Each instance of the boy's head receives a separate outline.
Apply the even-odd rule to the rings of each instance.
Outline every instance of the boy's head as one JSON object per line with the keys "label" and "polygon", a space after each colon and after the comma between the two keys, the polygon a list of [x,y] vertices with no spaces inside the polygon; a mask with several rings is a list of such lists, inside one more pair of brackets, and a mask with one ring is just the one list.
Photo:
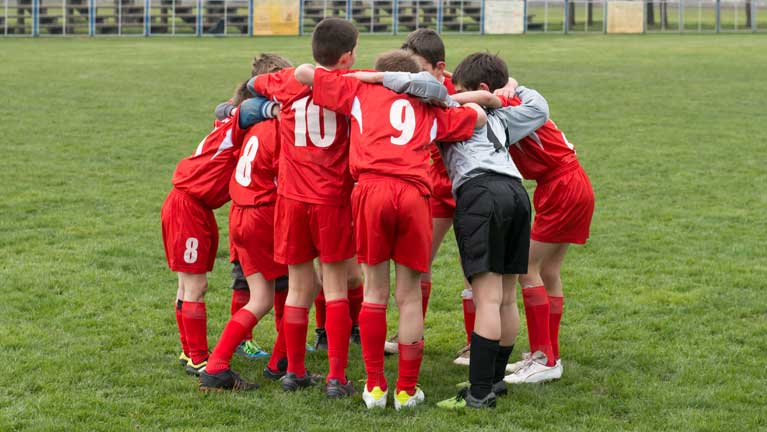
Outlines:
{"label": "boy's head", "polygon": [[453,83],[458,91],[486,90],[492,92],[495,90],[503,87],[508,83],[509,75],[506,63],[502,59],[496,55],[485,53],[475,53],[468,56],[462,61],[458,65],[453,73],[452,79]]}
{"label": "boy's head", "polygon": [[406,72],[417,73],[422,70],[419,64],[409,52],[404,50],[393,50],[379,55],[375,62],[375,70],[383,72]]}
{"label": "boy's head", "polygon": [[337,18],[326,18],[317,25],[312,36],[312,51],[314,60],[320,65],[328,68],[337,69],[348,69],[353,65],[356,59],[356,50],[358,35],[358,31],[355,25],[348,21]]}
{"label": "boy's head", "polygon": [[252,76],[270,73],[278,71],[282,69],[292,67],[292,64],[285,58],[275,54],[266,53],[262,53],[253,59],[252,66]]}
{"label": "boy's head", "polygon": [[444,44],[439,35],[434,30],[422,28],[415,31],[409,34],[407,39],[401,48],[410,51],[421,66],[423,70],[427,71],[437,78],[442,79],[445,66],[445,49]]}

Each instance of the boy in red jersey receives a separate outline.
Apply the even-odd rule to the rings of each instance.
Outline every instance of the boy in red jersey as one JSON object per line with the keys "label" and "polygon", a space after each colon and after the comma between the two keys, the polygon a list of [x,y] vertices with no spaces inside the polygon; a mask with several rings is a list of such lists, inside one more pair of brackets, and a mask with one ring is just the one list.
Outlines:
{"label": "boy in red jersey", "polygon": [[[533,200],[535,214],[531,235],[528,273],[520,276],[531,352],[520,362],[510,365],[510,373],[504,380],[512,384],[541,382],[560,378],[563,370],[559,354],[558,333],[562,313],[563,297],[560,270],[570,243],[583,244],[587,241],[594,207],[594,194],[588,177],[577,159],[574,147],[548,116],[548,108],[544,111],[526,112],[521,100],[521,92],[535,92],[519,86],[512,98],[500,97],[505,107],[498,111],[507,128],[511,131],[509,152],[524,178],[535,180],[537,184]],[[506,66],[502,59],[486,53],[476,53],[464,59],[465,70],[454,76],[457,86],[464,89],[497,91],[500,82],[495,78]]]}
{"label": "boy in red jersey", "polygon": [[[281,104],[280,125],[281,147],[279,168],[278,195],[275,212],[275,261],[289,265],[289,289],[284,312],[283,325],[287,345],[288,371],[281,381],[284,390],[293,391],[313,385],[317,382],[305,369],[306,338],[309,308],[317,294],[313,262],[318,255],[322,264],[324,294],[326,299],[329,370],[326,382],[326,395],[331,398],[348,396],[354,393],[353,385],[345,375],[351,326],[347,287],[347,263],[354,255],[351,219],[350,197],[352,182],[348,167],[348,121],[329,110],[319,108],[312,100],[311,88],[300,83],[294,77],[292,68],[280,72],[259,76],[249,82],[250,91],[275,100]],[[344,20],[331,18],[323,20],[315,29],[312,38],[313,55],[318,64],[331,69],[346,69],[354,65],[358,32],[354,25]]]}
{"label": "boy in red jersey", "polygon": [[[232,142],[237,147],[243,147],[229,185],[232,204],[230,215],[230,236],[234,258],[239,261],[248,284],[250,296],[248,302],[233,314],[210,357],[206,369],[200,373],[200,387],[201,391],[218,390],[249,390],[259,387],[243,380],[228,367],[231,358],[240,343],[271,308],[274,302],[275,279],[288,273],[285,265],[275,263],[273,258],[274,218],[274,204],[276,200],[276,183],[280,147],[277,120],[268,120],[244,129],[250,122],[244,117],[250,101],[245,101],[233,117]],[[287,60],[275,55],[262,55],[254,65],[254,73],[259,74],[274,72],[291,66]],[[274,348],[275,358],[284,358],[284,339],[279,331]]]}
{"label": "boy in red jersey", "polygon": [[[172,181],[173,187],[162,207],[161,216],[163,239],[166,256],[170,269],[178,274],[179,281],[176,300],[176,318],[182,346],[182,353],[179,358],[189,374],[198,375],[206,367],[208,356],[206,310],[204,296],[207,289],[206,273],[212,270],[218,245],[218,228],[212,210],[220,207],[229,200],[229,179],[236,163],[239,147],[233,144],[231,137],[233,123],[227,118],[201,141],[193,155],[181,161],[175,170]],[[261,109],[271,102],[261,98],[254,100],[253,108],[257,111],[254,122],[261,118]]]}
{"label": "boy in red jersey", "polygon": [[[384,373],[384,344],[386,340],[386,309],[389,293],[389,260],[395,261],[396,295],[399,312],[399,374],[394,399],[395,409],[415,406],[424,400],[424,394],[416,385],[423,354],[423,303],[419,285],[421,274],[428,271],[431,252],[431,219],[429,203],[431,184],[428,173],[429,145],[433,140],[458,141],[470,138],[478,124],[483,124],[484,114],[478,106],[452,109],[437,108],[423,103],[416,97],[396,93],[380,85],[369,84],[320,68],[303,65],[296,70],[296,77],[305,84],[313,83],[313,96],[316,103],[351,118],[350,171],[357,182],[352,197],[357,255],[365,276],[364,302],[360,314],[360,328],[367,380],[362,397],[368,408],[386,407],[388,389]],[[421,69],[406,51],[396,51],[380,56],[375,69],[417,72]]]}

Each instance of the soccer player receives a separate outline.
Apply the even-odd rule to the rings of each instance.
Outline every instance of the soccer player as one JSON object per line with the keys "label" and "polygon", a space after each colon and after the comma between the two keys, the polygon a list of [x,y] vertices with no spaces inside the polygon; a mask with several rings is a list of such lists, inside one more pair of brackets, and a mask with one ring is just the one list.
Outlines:
{"label": "soccer player", "polygon": [[[275,213],[275,261],[289,265],[289,288],[283,320],[288,359],[288,371],[281,381],[284,390],[293,391],[316,384],[316,378],[306,371],[305,362],[308,311],[318,292],[312,260],[318,256],[322,265],[322,277],[326,305],[329,369],[326,381],[326,395],[331,398],[348,396],[354,393],[353,385],[345,376],[351,327],[347,283],[347,267],[354,254],[350,201],[352,182],[348,167],[348,121],[329,110],[319,108],[313,101],[311,89],[294,79],[293,68],[256,77],[248,83],[251,91],[277,101],[281,104],[280,125],[281,144],[278,195]],[[318,64],[329,69],[349,69],[355,62],[358,31],[353,24],[342,19],[328,18],[319,23],[312,36],[312,53]]]}
{"label": "soccer player", "polygon": [[[200,389],[204,391],[215,390],[251,390],[259,386],[245,381],[228,366],[237,347],[274,304],[275,279],[287,273],[287,266],[274,262],[273,253],[274,225],[274,206],[276,199],[276,187],[274,180],[277,176],[280,147],[277,120],[270,120],[248,127],[248,120],[245,116],[247,105],[252,101],[245,101],[233,118],[232,143],[243,148],[229,186],[233,209],[230,213],[230,235],[234,257],[240,262],[249,287],[250,300],[235,313],[226,326],[209,360],[205,371],[200,373]],[[275,72],[291,66],[288,61],[278,56],[266,54],[259,59],[260,70],[254,70],[258,74]],[[283,338],[278,335],[274,350],[276,356],[285,351]],[[266,106],[265,110],[271,114],[271,106]]]}
{"label": "soccer player", "polygon": [[[304,83],[313,83],[314,102],[351,118],[350,171],[357,182],[352,197],[357,255],[365,276],[364,300],[360,314],[360,329],[367,379],[363,393],[363,399],[368,408],[386,407],[388,387],[384,374],[384,344],[386,340],[386,311],[389,294],[390,259],[395,262],[395,291],[399,312],[399,373],[394,400],[395,409],[415,406],[424,400],[424,392],[416,386],[423,355],[423,306],[420,285],[421,273],[428,271],[431,252],[431,219],[429,203],[431,184],[428,174],[429,143],[434,140],[457,141],[469,138],[477,125],[484,123],[484,114],[478,106],[446,110],[424,104],[418,98],[393,92],[380,85],[369,84],[321,68],[313,69],[308,65],[302,65],[296,71],[297,78]],[[418,72],[421,68],[408,53],[400,50],[382,55],[376,62],[376,69]],[[382,79],[384,73],[373,74]]]}
{"label": "soccer player", "polygon": [[[359,264],[352,261],[348,262],[347,271],[347,282],[350,316],[352,323],[350,338],[350,342],[360,345],[359,324],[359,314],[363,300],[362,272]],[[318,294],[314,301],[316,327],[315,331],[316,335],[313,347],[316,350],[327,350],[327,334],[325,330],[326,314],[326,302],[324,294],[324,290],[320,289]]]}
{"label": "soccer player", "polygon": [[[182,352],[179,359],[189,374],[198,375],[207,365],[208,354],[206,308],[204,297],[207,290],[207,280],[206,273],[212,270],[218,245],[218,227],[212,210],[220,207],[229,200],[229,179],[234,168],[239,148],[233,144],[231,139],[232,123],[230,119],[226,119],[201,141],[193,155],[182,160],[177,166],[172,179],[173,188],[165,200],[161,212],[163,240],[166,257],[170,269],[178,274],[178,286],[176,300],[176,319],[182,346]],[[257,102],[263,105],[265,99]]]}

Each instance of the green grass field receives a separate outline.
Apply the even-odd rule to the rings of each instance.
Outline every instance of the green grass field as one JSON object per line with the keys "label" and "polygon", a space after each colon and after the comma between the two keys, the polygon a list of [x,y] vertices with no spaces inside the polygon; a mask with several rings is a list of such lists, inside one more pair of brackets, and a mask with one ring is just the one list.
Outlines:
{"label": "green grass field", "polygon": [[[575,145],[595,188],[597,204],[590,243],[571,249],[563,275],[567,295],[561,342],[565,374],[558,383],[516,388],[491,412],[445,413],[433,404],[454,394],[454,384],[467,378],[467,370],[450,363],[464,339],[460,308],[461,280],[455,243],[449,236],[436,263],[434,291],[426,324],[426,354],[420,379],[429,403],[412,412],[367,412],[359,399],[328,402],[318,389],[290,395],[260,377],[264,364],[234,360],[234,368],[264,386],[253,394],[202,394],[175,361],[180,348],[172,309],[177,277],[166,268],[158,217],[176,162],[190,154],[210,129],[215,104],[228,98],[236,83],[248,76],[250,59],[261,51],[279,52],[297,63],[310,61],[309,38],[0,40],[0,149],[0,430],[391,430],[409,431],[474,430],[767,430],[767,295],[767,142],[764,138],[767,51],[765,35],[446,37],[449,66],[476,49],[501,53],[518,81],[541,91],[549,100],[552,116]],[[223,239],[208,293],[209,339],[212,348],[228,316],[230,296],[225,207],[217,212]],[[362,37],[358,66],[370,66],[376,53],[399,46],[402,38]],[[271,346],[274,335],[271,317],[257,327],[257,340]],[[352,346],[350,378],[364,378],[360,350]],[[327,363],[320,353],[308,356],[309,369],[323,372]],[[527,348],[524,325],[513,359]],[[390,381],[396,376],[396,359],[386,360]],[[397,322],[392,302],[390,328]]]}

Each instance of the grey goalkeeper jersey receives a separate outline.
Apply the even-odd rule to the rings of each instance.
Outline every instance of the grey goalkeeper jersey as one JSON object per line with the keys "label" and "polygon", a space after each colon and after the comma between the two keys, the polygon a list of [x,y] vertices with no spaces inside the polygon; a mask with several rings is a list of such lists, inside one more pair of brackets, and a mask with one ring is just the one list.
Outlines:
{"label": "grey goalkeeper jersey", "polygon": [[[510,146],[542,126],[548,118],[548,104],[538,92],[519,86],[516,93],[522,101],[522,105],[492,110],[488,111],[488,122],[486,126],[475,130],[471,138],[467,141],[452,143],[437,143],[452,183],[452,190],[454,197],[461,185],[473,178],[486,173],[495,173],[521,179],[521,175],[508,152]],[[415,74],[399,72],[386,72],[384,76],[384,85],[394,91],[411,94],[429,100],[441,100],[453,106],[458,105],[448,97],[442,97],[447,94],[447,90],[442,91],[443,85],[427,72]]]}

